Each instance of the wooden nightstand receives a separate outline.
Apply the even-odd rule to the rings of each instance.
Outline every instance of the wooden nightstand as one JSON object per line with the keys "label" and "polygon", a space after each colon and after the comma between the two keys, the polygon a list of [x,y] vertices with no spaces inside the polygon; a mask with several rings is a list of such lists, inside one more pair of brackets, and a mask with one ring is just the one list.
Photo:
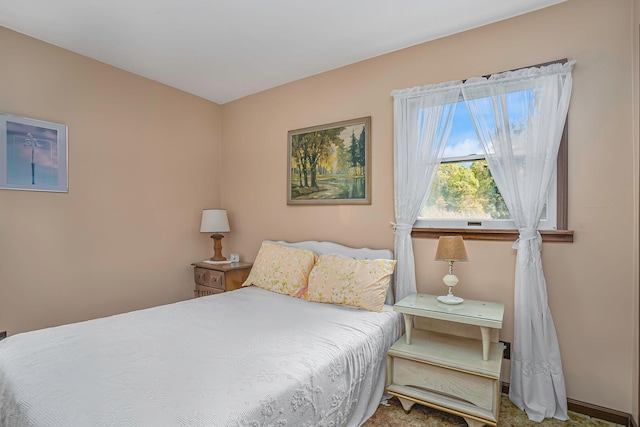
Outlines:
{"label": "wooden nightstand", "polygon": [[190,265],[194,266],[194,275],[195,285],[194,296],[199,297],[216,294],[240,288],[248,276],[252,267],[252,263],[241,262],[222,264],[211,264],[204,262],[197,262]]}
{"label": "wooden nightstand", "polygon": [[[394,305],[394,310],[403,314],[407,331],[387,352],[387,368],[386,387],[389,393],[398,397],[404,409],[408,411],[417,403],[463,417],[471,427],[481,426],[485,424],[496,426],[499,416],[501,387],[500,380],[503,346],[498,340],[499,331],[502,327],[504,304],[469,300],[457,305],[448,305],[438,302],[436,295],[412,294]],[[420,321],[421,329],[412,328],[416,315]]]}

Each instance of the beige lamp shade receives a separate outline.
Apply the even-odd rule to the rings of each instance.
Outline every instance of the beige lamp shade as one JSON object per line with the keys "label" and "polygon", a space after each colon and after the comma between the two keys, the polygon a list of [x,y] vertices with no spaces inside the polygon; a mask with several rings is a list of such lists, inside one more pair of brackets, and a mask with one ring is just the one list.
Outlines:
{"label": "beige lamp shade", "polygon": [[466,251],[463,239],[461,236],[441,236],[439,239],[435,259],[437,261],[468,261],[468,257]]}
{"label": "beige lamp shade", "polygon": [[200,232],[210,232],[215,233],[230,232],[229,221],[228,223],[227,211],[224,209],[204,209],[202,215],[201,225]]}

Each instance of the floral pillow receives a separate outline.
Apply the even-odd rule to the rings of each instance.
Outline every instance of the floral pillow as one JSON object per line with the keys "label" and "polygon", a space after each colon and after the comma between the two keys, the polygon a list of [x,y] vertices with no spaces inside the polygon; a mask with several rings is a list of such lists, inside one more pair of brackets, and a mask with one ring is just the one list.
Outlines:
{"label": "floral pillow", "polygon": [[292,296],[298,296],[307,287],[308,276],[314,265],[317,257],[314,251],[284,246],[269,242],[263,242],[248,277],[242,286],[249,286],[254,285],[275,292]]}
{"label": "floral pillow", "polygon": [[385,259],[369,260],[360,260],[333,255],[323,255],[318,258],[315,266],[309,275],[308,288],[303,298],[311,301],[329,303],[350,305],[372,311],[382,312],[391,278],[397,261]]}

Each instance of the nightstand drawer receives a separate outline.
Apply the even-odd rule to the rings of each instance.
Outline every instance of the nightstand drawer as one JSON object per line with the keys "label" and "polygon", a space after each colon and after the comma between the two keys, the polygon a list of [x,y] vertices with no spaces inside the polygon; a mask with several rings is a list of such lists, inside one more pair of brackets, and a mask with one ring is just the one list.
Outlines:
{"label": "nightstand drawer", "polygon": [[213,270],[209,270],[201,268],[194,268],[194,278],[197,285],[209,287],[218,289],[224,291],[225,289],[225,273]]}
{"label": "nightstand drawer", "polygon": [[196,288],[194,292],[194,296],[197,297],[195,298],[200,297],[222,293],[224,292],[224,289],[219,289],[211,287],[206,286],[196,285]]}
{"label": "nightstand drawer", "polygon": [[195,283],[198,285],[203,285],[203,287],[206,283],[206,274],[207,270],[205,269],[199,268],[195,268],[194,271],[194,275]]}
{"label": "nightstand drawer", "polygon": [[498,379],[486,377],[467,372],[463,372],[421,362],[392,356],[392,385],[409,387],[415,390],[416,394],[420,397],[420,390],[431,391],[460,399],[469,402],[478,407],[484,409],[490,414],[497,402],[493,401],[500,396],[494,396],[494,392]]}

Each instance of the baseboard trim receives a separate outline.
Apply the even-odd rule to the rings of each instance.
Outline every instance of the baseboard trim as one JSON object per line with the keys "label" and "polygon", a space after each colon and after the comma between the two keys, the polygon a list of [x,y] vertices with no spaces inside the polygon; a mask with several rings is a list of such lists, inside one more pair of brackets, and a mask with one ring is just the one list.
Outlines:
{"label": "baseboard trim", "polygon": [[[637,427],[631,415],[627,413],[620,411],[568,398],[567,403],[569,410],[575,412],[592,417],[622,425],[628,427]],[[502,392],[508,395],[509,391],[509,383],[502,382]]]}

